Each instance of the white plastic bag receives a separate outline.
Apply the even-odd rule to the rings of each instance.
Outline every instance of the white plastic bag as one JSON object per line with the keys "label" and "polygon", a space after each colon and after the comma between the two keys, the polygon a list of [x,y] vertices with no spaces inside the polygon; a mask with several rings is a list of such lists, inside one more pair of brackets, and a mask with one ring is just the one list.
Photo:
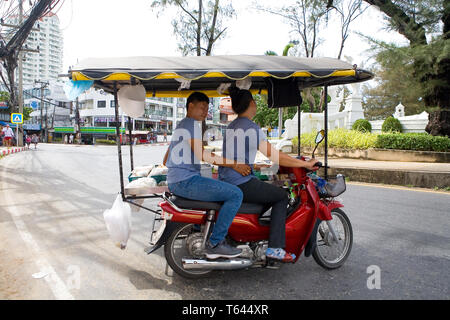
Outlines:
{"label": "white plastic bag", "polygon": [[[144,177],[136,180],[131,181],[130,183],[126,185],[125,189],[131,190],[131,189],[138,194],[140,193],[135,189],[144,189],[144,190],[149,188],[156,187],[157,185],[156,180],[152,178],[148,177]],[[132,212],[138,212],[141,208],[130,203],[130,205]],[[136,199],[132,201],[138,204],[138,205],[142,205],[144,201],[144,199]]]}
{"label": "white plastic bag", "polygon": [[163,175],[167,175],[168,171],[168,168],[166,166],[162,165],[156,165],[151,171],[149,175],[150,176]]}
{"label": "white plastic bag", "polygon": [[123,201],[121,195],[119,194],[116,199],[111,209],[105,210],[103,214],[106,226],[110,236],[117,246],[121,248],[122,250],[125,249],[131,232],[131,209],[129,204]]}
{"label": "white plastic bag", "polygon": [[153,166],[142,166],[140,167],[136,167],[132,172],[132,177],[144,177],[148,176],[150,172],[153,168]]}
{"label": "white plastic bag", "polygon": [[137,179],[132,181],[128,184],[127,184],[125,188],[129,189],[132,188],[143,188],[156,187],[157,185],[156,180],[152,178],[148,177],[144,177],[144,178]]}

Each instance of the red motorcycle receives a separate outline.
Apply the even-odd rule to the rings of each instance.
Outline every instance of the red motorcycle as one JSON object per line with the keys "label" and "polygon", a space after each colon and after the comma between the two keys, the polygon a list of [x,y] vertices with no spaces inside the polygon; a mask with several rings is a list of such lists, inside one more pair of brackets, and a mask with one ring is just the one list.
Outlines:
{"label": "red motorcycle", "polygon": [[[239,258],[207,260],[204,254],[205,244],[222,203],[206,202],[187,199],[166,192],[163,196],[164,201],[160,203],[160,217],[154,219],[162,224],[156,231],[154,222],[150,246],[144,250],[149,254],[164,245],[165,258],[172,269],[178,274],[187,278],[197,278],[205,276],[215,270],[232,270],[257,267],[279,268],[282,263],[266,258],[265,253],[268,245],[270,222],[270,209],[259,204],[243,203],[229,229],[227,237],[228,242],[243,250]],[[326,181],[302,168],[293,168],[281,167],[271,182],[285,189],[290,198],[286,223],[286,251],[296,254],[295,264],[303,251],[307,258],[312,255],[317,263],[327,269],[339,268],[346,261],[352,248],[353,236],[350,220],[342,209],[343,204],[334,198],[345,191],[345,178],[341,175],[329,178]],[[324,136],[318,134],[316,148]]]}

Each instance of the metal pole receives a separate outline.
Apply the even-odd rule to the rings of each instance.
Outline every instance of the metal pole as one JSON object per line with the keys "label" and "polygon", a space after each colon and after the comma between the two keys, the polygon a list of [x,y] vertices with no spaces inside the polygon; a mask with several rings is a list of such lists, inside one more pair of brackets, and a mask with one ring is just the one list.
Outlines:
{"label": "metal pole", "polygon": [[130,159],[131,171],[135,170],[134,169],[133,149],[132,129],[132,125],[131,121],[132,121],[131,117],[128,116],[128,125],[129,135],[130,153]]}
{"label": "metal pole", "polygon": [[44,101],[43,103],[44,88],[45,88],[41,82],[41,94],[40,101],[41,99],[40,108],[40,126],[41,136],[42,138],[43,124],[43,109]]}
{"label": "metal pole", "polygon": [[328,86],[325,86],[324,89],[324,125],[325,137],[324,141],[325,145],[324,150],[324,161],[325,181],[328,177],[328,169],[327,171],[328,163],[328,159],[327,161],[328,155],[328,97],[327,92]]}
{"label": "metal pole", "polygon": [[[18,107],[18,112],[22,114],[23,114],[23,56],[21,51],[19,49],[18,58],[18,102],[19,106]],[[17,124],[17,146],[23,146],[23,132],[22,127],[20,131],[19,128],[19,124]],[[19,0],[19,25],[21,26],[23,22],[23,0]]]}
{"label": "metal pole", "polygon": [[115,113],[116,135],[116,142],[118,149],[119,170],[120,178],[120,183],[122,199],[125,200],[124,187],[123,174],[122,157],[121,146],[120,137],[119,116],[118,108],[117,87],[117,83],[115,80],[114,85],[114,93],[115,109]]}
{"label": "metal pole", "polygon": [[281,108],[279,108],[278,115],[278,137],[281,138],[282,126],[282,119],[283,109]]}
{"label": "metal pole", "polygon": [[81,144],[81,131],[80,122],[79,103],[79,99],[77,96],[76,101],[75,119],[76,123],[75,138],[75,139],[77,142],[77,144]]}
{"label": "metal pole", "polygon": [[300,154],[301,136],[301,106],[299,106],[297,107],[298,121],[298,131],[297,129],[298,137],[298,147],[297,149],[298,155],[299,158],[301,153]]}
{"label": "metal pole", "polygon": [[48,143],[48,105],[46,102],[45,107],[45,142]]}

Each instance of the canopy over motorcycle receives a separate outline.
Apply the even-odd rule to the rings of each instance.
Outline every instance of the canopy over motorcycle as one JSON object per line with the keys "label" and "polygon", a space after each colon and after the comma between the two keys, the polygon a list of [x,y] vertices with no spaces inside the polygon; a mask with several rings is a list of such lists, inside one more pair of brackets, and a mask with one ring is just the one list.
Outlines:
{"label": "canopy over motorcycle", "polygon": [[[331,58],[307,58],[275,56],[237,55],[235,56],[199,56],[177,57],[135,57],[113,58],[93,58],[82,61],[69,71],[69,76],[73,82],[93,81],[93,87],[112,93],[115,97],[116,128],[122,196],[125,200],[124,191],[117,94],[121,88],[129,86],[143,85],[147,97],[188,97],[192,92],[199,91],[210,97],[228,96],[227,89],[231,86],[248,89],[254,94],[268,94],[270,99],[275,97],[274,92],[278,91],[278,96],[283,96],[286,92],[286,86],[294,88],[299,99],[300,103],[290,106],[297,106],[299,114],[301,101],[300,91],[306,88],[324,86],[325,94],[328,86],[360,82],[372,79],[374,75],[370,72],[340,60]],[[324,113],[325,117],[325,176],[327,165],[327,99],[325,99]],[[131,169],[133,170],[133,163],[132,142],[130,148]],[[298,116],[298,135],[300,138],[300,116]],[[270,105],[274,107],[281,106],[275,102]],[[297,151],[300,156],[300,142]],[[274,87],[275,82],[279,88]]]}
{"label": "canopy over motorcycle", "polygon": [[123,85],[140,83],[146,88],[147,96],[160,97],[186,97],[194,91],[202,91],[210,97],[228,96],[226,92],[217,91],[221,84],[234,82],[240,80],[251,79],[251,87],[249,88],[252,93],[267,93],[267,87],[266,78],[285,79],[294,78],[298,84],[299,89],[328,85],[337,85],[365,81],[372,78],[373,74],[343,61],[331,58],[306,58],[275,56],[262,56],[242,55],[240,56],[199,56],[177,57],[137,57],[115,58],[93,58],[84,60],[70,70],[71,79],[75,81],[84,80],[94,80],[94,87],[101,88],[110,93],[114,93],[114,84]]}

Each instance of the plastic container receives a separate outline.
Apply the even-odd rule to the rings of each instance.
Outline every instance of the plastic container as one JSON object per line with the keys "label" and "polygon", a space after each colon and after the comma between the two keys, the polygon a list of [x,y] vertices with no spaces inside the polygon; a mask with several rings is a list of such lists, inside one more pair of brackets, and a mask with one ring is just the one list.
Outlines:
{"label": "plastic container", "polygon": [[270,178],[266,175],[260,173],[262,172],[256,171],[254,171],[254,175],[260,180],[264,181],[268,181],[269,179]]}

